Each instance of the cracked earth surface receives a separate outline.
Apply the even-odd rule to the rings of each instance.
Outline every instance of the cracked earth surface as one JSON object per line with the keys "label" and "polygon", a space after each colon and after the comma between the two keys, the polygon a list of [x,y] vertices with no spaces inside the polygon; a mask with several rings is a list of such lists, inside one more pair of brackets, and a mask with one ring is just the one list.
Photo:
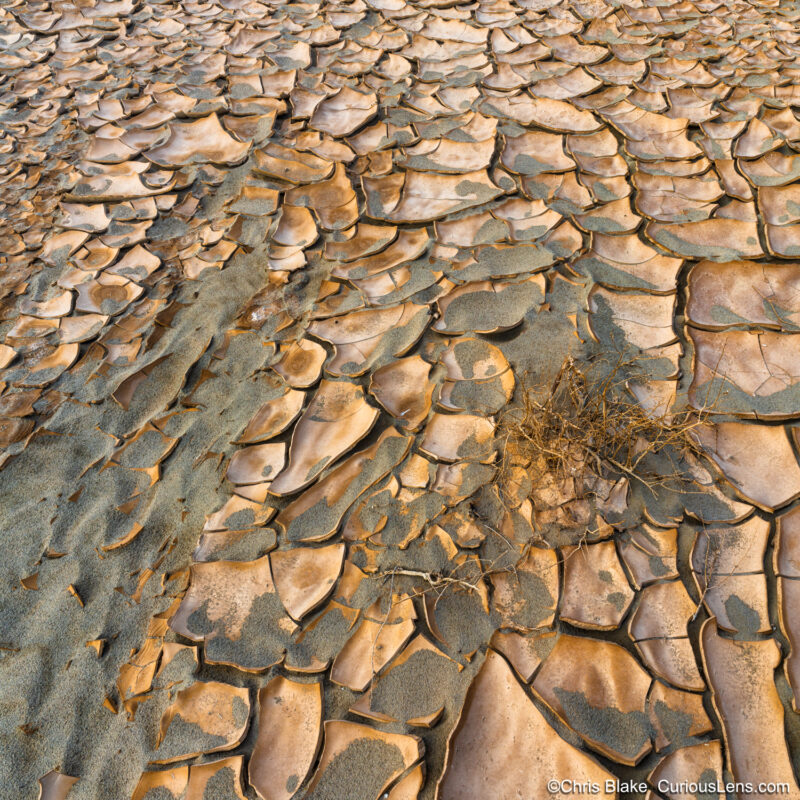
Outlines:
{"label": "cracked earth surface", "polygon": [[[2,798],[177,800],[383,800],[563,797],[548,781],[597,782],[600,797],[681,800],[727,796],[684,788],[687,782],[785,783],[783,797],[800,798],[800,663],[800,440],[800,5],[784,1],[357,0],[350,2],[6,0],[0,9],[0,523],[4,535],[0,678]],[[698,414],[691,490],[646,486],[632,475],[603,473],[591,483],[547,478],[539,462],[517,460],[514,492],[498,489],[498,425],[525,387],[551,383],[566,360],[621,356],[640,364],[625,389],[653,418],[688,410]],[[605,788],[614,778],[646,786],[632,791]],[[727,797],[771,796],[739,787]]]}

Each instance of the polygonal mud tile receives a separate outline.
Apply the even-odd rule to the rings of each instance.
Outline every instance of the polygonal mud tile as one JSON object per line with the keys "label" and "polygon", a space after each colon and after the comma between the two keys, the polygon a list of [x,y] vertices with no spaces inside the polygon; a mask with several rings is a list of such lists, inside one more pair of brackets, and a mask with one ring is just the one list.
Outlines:
{"label": "polygonal mud tile", "polygon": [[687,331],[694,347],[694,373],[688,396],[694,408],[712,408],[720,413],[730,413],[742,417],[769,418],[787,418],[796,414],[791,398],[800,374],[800,364],[796,359],[798,336],[786,333],[729,330],[722,332],[701,331],[688,326]]}
{"label": "polygonal mud tile", "polygon": [[163,764],[194,757],[202,753],[210,753],[233,749],[243,740],[249,725],[250,707],[249,691],[245,688],[236,688],[228,684],[214,681],[207,682],[197,681],[187,688],[177,692],[176,699],[167,709],[162,717],[155,749],[156,758],[150,762]]}
{"label": "polygonal mud tile", "polygon": [[433,329],[443,333],[460,334],[470,330],[479,333],[491,333],[511,329],[520,323],[525,315],[543,301],[545,292],[542,276],[533,276],[520,282],[480,281],[459,286],[436,302],[441,316],[433,325]]}
{"label": "polygonal mud tile", "polygon": [[359,496],[389,473],[406,456],[412,440],[390,427],[384,431],[374,444],[350,456],[323,478],[283,509],[276,518],[276,522],[283,530],[289,541],[322,541],[335,534],[345,513]]}
{"label": "polygonal mud tile", "polygon": [[312,399],[293,429],[288,464],[273,480],[270,489],[273,494],[282,495],[294,493],[309,485],[322,470],[351,448],[367,434],[377,420],[378,412],[366,402],[364,392],[359,385],[345,381],[338,382],[323,380]]}
{"label": "polygonal mud tile", "polygon": [[555,798],[562,795],[548,786],[548,782],[562,780],[565,774],[578,783],[598,783],[602,791],[596,796],[610,799],[616,796],[616,792],[605,792],[605,781],[613,776],[589,756],[570,745],[556,733],[526,694],[503,657],[490,649],[478,674],[470,687],[457,723],[449,739],[444,771],[438,785],[438,795],[442,800],[495,795],[506,797],[534,792],[536,797]]}
{"label": "polygonal mud tile", "polygon": [[308,776],[321,743],[323,714],[321,683],[299,683],[278,675],[258,692],[258,734],[248,766],[248,780],[262,800],[289,800]]}
{"label": "polygonal mud tile", "polygon": [[301,412],[306,393],[292,389],[288,389],[285,393],[273,399],[262,405],[247,425],[241,435],[239,442],[245,444],[253,444],[270,439],[286,430],[297,418]]}
{"label": "polygonal mud tile", "polygon": [[550,653],[558,635],[556,632],[540,632],[529,634],[524,634],[513,632],[496,631],[489,642],[493,649],[502,654],[511,665],[519,678],[525,683],[529,683],[543,661]]}
{"label": "polygonal mud tile", "polygon": [[562,634],[537,674],[532,685],[533,690],[563,722],[576,732],[591,748],[620,763],[632,765],[638,763],[652,748],[646,702],[652,679],[623,647],[605,641]]}
{"label": "polygonal mud tile", "polygon": [[272,579],[269,555],[250,562],[221,561],[192,564],[190,584],[177,612],[170,620],[170,628],[193,641],[203,641],[205,645],[205,660],[210,663],[225,663],[246,671],[261,672],[279,662],[283,656],[288,638],[297,626],[284,613]]}
{"label": "polygonal mud tile", "polygon": [[442,714],[446,700],[452,694],[457,676],[463,667],[448,657],[421,635],[417,635],[393,661],[367,692],[351,707],[351,712],[378,722],[402,721],[409,725],[429,728],[437,723]]}
{"label": "polygonal mud tile", "polygon": [[704,709],[702,695],[678,690],[667,686],[659,681],[654,681],[648,700],[650,721],[653,727],[655,747],[659,752],[670,746],[682,746],[692,737],[699,736],[712,730],[712,724]]}
{"label": "polygonal mud tile", "polygon": [[687,625],[698,609],[680,580],[649,584],[639,594],[637,606],[630,618],[629,633],[644,661],[656,675],[681,688],[693,691],[703,691],[705,685],[697,667],[688,635]]}
{"label": "polygonal mud tile", "polygon": [[357,797],[367,800],[377,800],[395,780],[416,763],[424,755],[424,745],[421,739],[415,736],[383,732],[365,725],[345,721],[327,720],[324,724],[324,744],[317,768],[312,778],[305,796],[308,800],[344,800],[352,797],[352,777],[355,770],[359,776]]}
{"label": "polygonal mud tile", "polygon": [[494,588],[493,603],[503,622],[503,627],[510,627],[523,632],[552,625],[559,598],[559,577],[556,550],[532,547],[525,558],[516,565],[513,570],[496,572],[489,577]]}
{"label": "polygonal mud tile", "polygon": [[494,183],[484,169],[456,175],[410,170],[404,170],[390,175],[372,178],[362,176],[362,186],[367,203],[367,213],[371,218],[396,223],[409,223],[434,220],[492,200],[504,191]]}
{"label": "polygonal mud tile", "polygon": [[770,632],[772,627],[769,619],[766,578],[764,574],[764,560],[770,528],[769,522],[755,516],[746,521],[730,527],[712,526],[698,532],[691,556],[691,565],[698,589],[709,612],[716,617],[719,628],[748,636]]}
{"label": "polygonal mud tile", "polygon": [[795,326],[794,319],[800,311],[797,307],[797,298],[800,287],[800,271],[794,264],[764,263],[737,261],[722,264],[709,261],[702,261],[691,269],[688,278],[688,297],[686,313],[692,324],[705,329],[718,329],[730,326],[766,326],[792,330]]}
{"label": "polygonal mud tile", "polygon": [[678,577],[677,563],[678,535],[677,529],[671,528],[665,529],[645,524],[627,532],[618,541],[620,554],[632,577],[636,589],[660,579],[670,579]]}
{"label": "polygonal mud tile", "polygon": [[611,630],[619,626],[635,596],[622,568],[613,542],[608,541],[587,545],[562,548],[564,563],[564,585],[559,617],[578,627],[599,630]]}
{"label": "polygonal mud tile", "polygon": [[784,506],[800,495],[800,469],[784,427],[734,422],[722,422],[696,427],[692,434],[731,484],[744,499],[768,511]]}
{"label": "polygonal mud tile", "polygon": [[325,370],[333,376],[359,376],[365,373],[377,362],[391,356],[399,356],[408,351],[423,333],[431,315],[428,307],[410,303],[395,307],[367,309],[328,319],[314,321],[309,327],[309,333],[333,345],[334,355]]}
{"label": "polygonal mud tile", "polygon": [[780,660],[779,648],[773,639],[754,642],[736,641],[722,637],[717,630],[715,618],[711,617],[703,625],[700,638],[705,672],[712,690],[712,701],[723,726],[726,748],[726,765],[736,781],[757,783],[770,781],[788,783],[790,793],[800,793],[793,771],[784,735],[784,712],[774,681],[774,671]]}
{"label": "polygonal mud tile", "polygon": [[720,742],[714,741],[681,748],[663,758],[648,776],[649,785],[658,788],[659,793],[670,800],[693,800],[699,791],[710,800],[714,798],[721,800],[726,796],[724,791],[718,791],[716,787],[724,785],[723,777],[722,750]]}
{"label": "polygonal mud tile", "polygon": [[340,543],[318,548],[297,547],[289,550],[275,550],[270,555],[273,578],[279,596],[284,607],[292,618],[298,621],[325,600],[333,590],[341,571],[345,555],[345,545]]}
{"label": "polygonal mud tile", "polygon": [[417,429],[427,417],[432,405],[432,396],[435,385],[429,378],[431,366],[418,355],[413,355],[390,363],[373,372],[370,378],[369,392],[397,421],[398,426],[412,431]]}
{"label": "polygonal mud tile", "polygon": [[52,770],[38,779],[39,787],[39,800],[66,800],[67,797],[72,787],[79,779],[60,772],[55,770]]}
{"label": "polygonal mud tile", "polygon": [[162,145],[146,152],[145,156],[156,164],[166,167],[178,167],[198,163],[236,164],[242,161],[248,153],[249,144],[237,141],[224,130],[216,114],[212,114],[199,118],[192,122],[169,122],[170,134],[168,140]]}

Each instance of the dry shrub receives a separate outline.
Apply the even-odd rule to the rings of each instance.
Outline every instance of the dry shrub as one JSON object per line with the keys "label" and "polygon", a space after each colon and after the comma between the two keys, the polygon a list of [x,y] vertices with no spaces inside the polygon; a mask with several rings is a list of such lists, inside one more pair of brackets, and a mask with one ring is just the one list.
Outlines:
{"label": "dry shrub", "polygon": [[[434,594],[437,602],[448,589],[484,592],[483,579],[501,572],[516,572],[516,565],[535,541],[552,547],[567,543],[582,544],[599,531],[596,512],[608,510],[611,490],[622,477],[655,495],[658,490],[685,492],[698,490],[689,462],[706,459],[691,433],[705,423],[712,403],[704,411],[664,409],[658,412],[644,408],[631,392],[630,384],[646,380],[649,358],[639,354],[610,362],[604,357],[565,360],[551,385],[530,387],[519,374],[515,401],[498,417],[496,429],[497,477],[492,491],[501,503],[497,520],[481,514],[480,525],[490,533],[491,556],[484,545],[479,554],[480,574],[468,576],[457,567],[448,575],[396,567],[377,575],[393,584],[400,577],[421,579],[414,595]],[[501,526],[504,512],[517,509],[528,496],[533,501],[535,537],[530,542],[510,541],[494,524]],[[601,513],[600,525],[607,526]]]}
{"label": "dry shrub", "polygon": [[578,361],[572,357],[566,358],[551,386],[527,387],[522,379],[517,401],[499,417],[496,434],[499,452],[498,484],[505,500],[519,499],[520,475],[523,471],[531,481],[531,495],[569,484],[578,498],[593,495],[597,487],[624,477],[651,490],[693,480],[686,468],[686,456],[702,457],[702,451],[691,435],[693,430],[704,423],[709,410],[646,410],[636,399],[630,389],[631,383],[642,379],[644,356],[634,356],[611,363],[602,359]]}

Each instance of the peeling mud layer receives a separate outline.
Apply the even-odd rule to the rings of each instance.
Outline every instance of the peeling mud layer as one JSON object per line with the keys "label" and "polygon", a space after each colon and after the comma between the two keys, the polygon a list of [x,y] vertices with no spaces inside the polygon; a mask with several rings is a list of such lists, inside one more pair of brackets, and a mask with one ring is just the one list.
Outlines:
{"label": "peeling mud layer", "polygon": [[[81,0],[9,0],[0,7],[0,569],[0,800],[458,800],[563,798],[561,782],[596,783],[603,798],[800,798],[800,438],[800,6],[789,1],[553,0],[354,0],[350,2]],[[692,446],[650,453],[647,479],[582,449],[571,473],[552,471],[553,453],[503,449],[503,422],[527,398],[545,396],[566,363],[611,369],[627,402],[664,424],[689,413]]]}

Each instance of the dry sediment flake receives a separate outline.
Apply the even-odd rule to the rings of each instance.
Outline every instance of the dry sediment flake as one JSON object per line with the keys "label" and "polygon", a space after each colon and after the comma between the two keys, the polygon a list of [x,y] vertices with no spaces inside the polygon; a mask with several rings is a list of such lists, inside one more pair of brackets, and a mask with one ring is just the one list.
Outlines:
{"label": "dry sediment flake", "polygon": [[[781,5],[521,1],[456,5],[438,0],[357,0],[347,4],[123,2],[11,5],[0,13],[0,481],[16,597],[9,605],[12,631],[37,623],[2,648],[15,659],[49,616],[51,587],[81,619],[44,647],[43,664],[70,663],[56,683],[38,680],[25,720],[8,713],[22,785],[8,792],[64,795],[78,775],[75,794],[207,800],[250,796],[409,800],[438,788],[440,798],[490,794],[551,796],[546,777],[599,781],[633,765],[659,797],[658,782],[720,778],[724,758],[736,778],[792,779],[781,714],[796,714],[770,671],[782,667],[797,702],[798,677],[793,505],[800,492],[796,452],[800,137],[797,14]],[[547,384],[565,356],[635,363],[623,390],[666,425],[689,406],[700,452],[684,453],[693,488],[645,486],[631,474],[606,475],[579,499],[576,476],[544,476],[547,459],[518,459],[509,489],[499,467],[504,415],[530,384]],[[80,652],[107,659],[137,624],[145,632],[95,711],[76,703],[86,750],[59,761],[51,715],[86,682],[69,635],[77,623]],[[164,710],[161,747],[145,755],[127,740],[120,757],[144,769],[147,758],[184,763],[144,771],[136,787],[111,768],[120,718],[151,729]],[[434,730],[427,756],[416,737],[382,728],[394,723]],[[241,675],[258,693],[258,733],[246,741],[251,698]],[[777,625],[792,648],[781,664],[775,646]],[[184,658],[198,675],[170,680]],[[235,747],[236,755],[211,761],[204,754]],[[135,616],[164,601],[148,625]],[[741,682],[759,659],[765,675]],[[705,715],[710,689],[720,718]],[[342,721],[346,709],[368,724]]]}
{"label": "dry sediment flake", "polygon": [[[491,794],[508,797],[535,791],[537,797],[552,798],[560,796],[560,792],[548,788],[548,781],[561,779],[562,775],[581,783],[595,782],[601,785],[600,797],[614,798],[617,793],[605,791],[605,780],[611,776],[603,767],[559,737],[518,682],[503,657],[489,649],[484,662],[467,695],[462,712],[449,741],[446,766],[438,787],[438,794],[443,800]],[[492,741],[493,747],[486,747],[486,741]]]}

